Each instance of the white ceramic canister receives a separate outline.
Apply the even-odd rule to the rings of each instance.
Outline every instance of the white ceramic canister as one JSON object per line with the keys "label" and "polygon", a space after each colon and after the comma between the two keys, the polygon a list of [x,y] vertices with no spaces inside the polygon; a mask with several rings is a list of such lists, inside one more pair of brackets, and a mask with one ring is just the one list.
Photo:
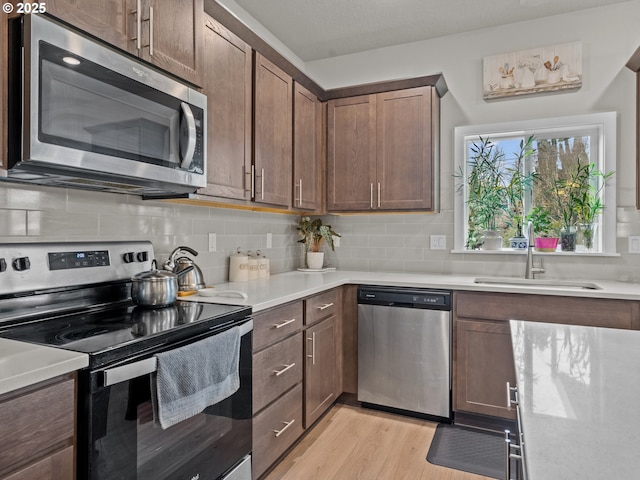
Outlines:
{"label": "white ceramic canister", "polygon": [[249,262],[248,264],[249,257],[246,255],[241,253],[238,247],[237,253],[230,256],[229,279],[230,282],[247,282],[249,279]]}
{"label": "white ceramic canister", "polygon": [[258,263],[258,278],[266,278],[268,275],[268,259],[258,251],[257,253]]}
{"label": "white ceramic canister", "polygon": [[250,251],[249,253],[248,263],[249,269],[249,280],[254,280],[258,279],[259,273],[259,261],[257,256],[252,256]]}

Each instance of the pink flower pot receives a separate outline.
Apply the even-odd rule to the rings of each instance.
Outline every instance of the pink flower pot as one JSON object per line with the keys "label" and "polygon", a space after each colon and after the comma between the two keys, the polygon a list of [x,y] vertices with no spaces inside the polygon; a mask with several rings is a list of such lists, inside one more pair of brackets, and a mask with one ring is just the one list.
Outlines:
{"label": "pink flower pot", "polygon": [[547,252],[555,252],[559,239],[556,237],[536,237],[534,245],[536,251]]}

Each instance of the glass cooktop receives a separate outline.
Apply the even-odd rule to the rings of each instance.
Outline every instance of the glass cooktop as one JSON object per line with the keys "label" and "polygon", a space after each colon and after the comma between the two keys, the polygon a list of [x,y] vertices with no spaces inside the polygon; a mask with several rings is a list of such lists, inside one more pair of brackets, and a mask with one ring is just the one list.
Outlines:
{"label": "glass cooktop", "polygon": [[0,332],[1,337],[90,354],[90,368],[124,359],[163,345],[174,343],[210,330],[227,328],[234,323],[238,323],[251,314],[251,307],[179,301],[172,306],[154,309],[126,304],[111,308],[93,310],[58,316],[11,327]]}

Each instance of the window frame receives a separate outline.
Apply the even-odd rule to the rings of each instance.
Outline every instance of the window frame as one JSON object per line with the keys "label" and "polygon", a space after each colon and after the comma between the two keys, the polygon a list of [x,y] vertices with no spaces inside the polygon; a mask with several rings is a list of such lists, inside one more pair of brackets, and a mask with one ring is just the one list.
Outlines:
{"label": "window frame", "polygon": [[[616,170],[617,112],[603,112],[588,114],[550,118],[454,127],[454,175],[464,171],[464,184],[467,176],[466,160],[467,140],[471,137],[496,138],[519,135],[525,138],[532,134],[545,138],[556,133],[560,136],[567,132],[579,132],[592,129],[597,133],[596,149],[592,153],[592,161],[597,161],[598,169],[604,172]],[[599,252],[552,252],[547,255],[617,255],[616,248],[616,174],[609,178],[603,191],[603,200],[606,207],[601,215],[601,225],[602,245]],[[465,250],[465,244],[467,236],[468,211],[466,207],[466,188],[458,188],[460,179],[454,177],[454,252],[465,253],[523,253],[512,249],[490,250]],[[593,158],[594,153],[598,158]]]}

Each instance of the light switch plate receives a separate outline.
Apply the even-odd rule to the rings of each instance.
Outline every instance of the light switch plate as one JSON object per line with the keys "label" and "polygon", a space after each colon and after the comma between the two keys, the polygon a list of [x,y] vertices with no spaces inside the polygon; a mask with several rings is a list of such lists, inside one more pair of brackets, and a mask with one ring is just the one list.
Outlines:
{"label": "light switch plate", "polygon": [[446,248],[446,235],[430,235],[430,249],[435,250],[445,250]]}
{"label": "light switch plate", "polygon": [[272,233],[267,233],[266,236],[266,248],[268,249],[272,248]]}
{"label": "light switch plate", "polygon": [[640,236],[629,236],[628,239],[628,249],[629,253],[640,254]]}
{"label": "light switch plate", "polygon": [[342,237],[334,236],[333,237],[334,247],[339,247],[340,245],[340,238]]}
{"label": "light switch plate", "polygon": [[214,233],[209,233],[209,243],[208,241],[209,252],[215,252],[217,248],[217,241],[216,234]]}

